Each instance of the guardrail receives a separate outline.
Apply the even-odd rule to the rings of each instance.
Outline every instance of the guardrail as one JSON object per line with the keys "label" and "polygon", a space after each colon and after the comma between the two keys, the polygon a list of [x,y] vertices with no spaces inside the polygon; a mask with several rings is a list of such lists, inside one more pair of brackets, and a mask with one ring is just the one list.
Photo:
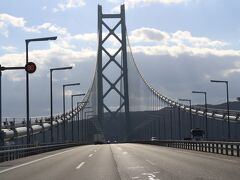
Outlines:
{"label": "guardrail", "polygon": [[42,153],[61,149],[71,147],[78,146],[81,144],[73,143],[67,143],[69,144],[64,144],[40,145],[39,146],[33,145],[23,145],[11,146],[7,146],[1,147],[0,152],[0,162],[8,161],[16,159]]}
{"label": "guardrail", "polygon": [[[6,120],[2,122],[2,129],[3,137],[4,141],[7,141],[23,137],[27,136],[27,130],[25,118],[2,118]],[[31,134],[37,134],[50,129],[51,127],[50,117],[36,117],[34,118],[30,118],[30,130]],[[82,106],[75,108],[73,112],[73,113],[70,111],[65,113],[65,121],[67,121],[71,120],[72,116],[76,116],[79,111],[81,111]],[[62,124],[64,119],[64,115],[55,115],[53,119],[53,126],[59,126],[59,124]]]}
{"label": "guardrail", "polygon": [[192,150],[205,152],[219,154],[227,155],[231,156],[235,156],[240,157],[240,142],[232,142],[212,141],[189,141],[181,140],[182,141],[173,140],[171,141],[165,140],[161,141],[139,141],[135,143],[138,143],[149,144],[177,148]]}

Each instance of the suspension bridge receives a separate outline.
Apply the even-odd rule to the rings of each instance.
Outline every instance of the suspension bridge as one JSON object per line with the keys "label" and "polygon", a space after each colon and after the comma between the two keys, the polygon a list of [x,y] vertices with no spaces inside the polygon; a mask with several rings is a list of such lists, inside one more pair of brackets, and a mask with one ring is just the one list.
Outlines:
{"label": "suspension bridge", "polygon": [[[125,20],[125,8],[122,4],[120,14],[104,14],[99,4],[98,9],[98,51],[96,67],[92,82],[82,101],[70,110],[61,114],[51,117],[35,118],[19,121],[12,119],[3,120],[1,127],[1,140],[3,145],[0,150],[0,177],[4,179],[15,179],[19,178],[28,179],[150,179],[238,179],[240,175],[240,166],[239,154],[240,126],[239,111],[211,109],[206,106],[193,106],[176,101],[160,93],[146,81],[138,68],[131,50],[131,46],[128,38]],[[191,132],[194,128],[203,132],[201,138],[196,141]],[[113,48],[108,45],[113,42],[111,38],[114,38],[114,43],[119,45]],[[105,145],[91,145],[95,143],[102,143]],[[22,158],[30,155],[28,159]],[[229,156],[217,155],[224,154]]]}

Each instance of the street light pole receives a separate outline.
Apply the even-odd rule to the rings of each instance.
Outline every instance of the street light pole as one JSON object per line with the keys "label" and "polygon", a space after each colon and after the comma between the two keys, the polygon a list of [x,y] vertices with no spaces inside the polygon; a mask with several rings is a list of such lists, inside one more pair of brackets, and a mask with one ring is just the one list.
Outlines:
{"label": "street light pole", "polygon": [[71,95],[71,104],[72,114],[72,118],[71,116],[72,120],[72,143],[74,140],[74,130],[73,117],[73,98],[79,96],[83,96],[86,94],[84,93],[82,94],[75,94]]}
{"label": "street light pole", "polygon": [[[24,66],[20,67],[19,66],[17,67],[4,67],[0,65],[0,146],[3,145],[4,145],[4,139],[3,135],[4,137],[2,130],[2,87],[1,89],[2,83],[1,84],[2,78],[2,71],[9,70],[19,70],[24,69],[28,72],[31,73],[35,72],[36,68],[35,64],[31,62],[27,64],[26,64],[24,68]],[[29,65],[31,66],[29,70]]]}
{"label": "street light pole", "polygon": [[207,111],[208,111],[207,106],[207,92],[203,91],[192,91],[192,93],[198,94],[196,93],[200,94],[204,94],[205,99],[204,97],[205,101],[205,127],[206,135],[206,139],[208,139],[208,124]]}
{"label": "street light pole", "polygon": [[[59,70],[63,70],[72,69],[72,66],[68,66],[70,67],[66,67],[54,68],[50,69],[50,113],[51,129],[51,142],[52,144],[54,140],[53,135],[53,97],[52,82],[52,75],[53,71]],[[57,139],[58,141],[58,136]]]}
{"label": "street light pole", "polygon": [[189,99],[179,99],[179,101],[182,101],[189,102],[189,106],[190,112],[189,110],[190,120],[190,132],[193,127],[192,117],[192,113],[191,108],[192,110],[191,100]]}
{"label": "street light pole", "polygon": [[[78,117],[78,141],[80,141],[80,112],[81,114],[81,118],[82,122],[81,120],[82,134],[82,138],[81,136],[82,140],[82,144],[83,142],[83,107],[82,105],[82,109],[80,109]],[[83,101],[81,102],[77,102],[77,108],[78,106],[79,108],[80,104],[85,104],[89,101]]]}
{"label": "street light pole", "polygon": [[181,111],[180,113],[181,108],[179,103],[178,112],[178,119],[179,133],[179,138],[181,141],[181,116],[180,118],[181,114]]}
{"label": "street light pole", "polygon": [[[30,144],[30,130],[29,132],[30,126],[29,109],[29,74],[30,73],[26,72],[26,112],[27,128],[27,144]],[[27,64],[29,59],[28,52],[28,47],[30,42],[40,41],[44,41],[55,40],[57,39],[57,36],[53,36],[55,37],[47,37],[41,38],[27,39],[25,40],[26,50],[26,64]]]}
{"label": "street light pole", "polygon": [[170,126],[171,130],[171,141],[173,138],[173,106],[170,106],[170,124],[171,128]]}
{"label": "street light pole", "polygon": [[65,133],[66,128],[66,124],[65,119],[66,121],[65,108],[65,87],[72,86],[80,85],[80,83],[73,83],[71,84],[64,84],[63,87],[63,140],[65,143],[66,137],[66,131]]}
{"label": "street light pole", "polygon": [[[93,113],[95,111],[86,111],[85,114],[85,140],[87,141],[87,115],[86,114],[89,113]],[[91,107],[90,106],[90,108],[91,108]]]}
{"label": "street light pole", "polygon": [[214,80],[210,80],[210,82],[221,83],[225,83],[226,85],[227,100],[227,107],[228,121],[228,140],[232,139],[231,138],[230,121],[229,115],[230,116],[229,108],[230,110],[229,105],[229,92],[228,85],[228,81]]}
{"label": "street light pole", "polygon": [[[2,76],[2,72],[0,69],[0,147],[4,145],[4,139],[2,129],[2,93],[1,82]],[[0,64],[0,68],[1,70],[1,66]]]}
{"label": "street light pole", "polygon": [[81,122],[82,126],[82,142],[85,142],[85,137],[86,131],[85,133],[86,129],[84,128],[86,123],[84,117],[84,110],[87,109],[92,108],[90,107],[84,107],[81,112],[83,112],[81,114],[82,124]]}

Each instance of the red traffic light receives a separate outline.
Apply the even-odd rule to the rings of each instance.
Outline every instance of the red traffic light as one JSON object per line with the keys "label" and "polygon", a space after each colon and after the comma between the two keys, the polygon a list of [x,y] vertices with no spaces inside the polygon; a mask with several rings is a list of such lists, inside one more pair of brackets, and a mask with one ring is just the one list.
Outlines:
{"label": "red traffic light", "polygon": [[36,64],[32,62],[28,62],[25,66],[25,70],[29,73],[34,73],[36,70],[37,69]]}

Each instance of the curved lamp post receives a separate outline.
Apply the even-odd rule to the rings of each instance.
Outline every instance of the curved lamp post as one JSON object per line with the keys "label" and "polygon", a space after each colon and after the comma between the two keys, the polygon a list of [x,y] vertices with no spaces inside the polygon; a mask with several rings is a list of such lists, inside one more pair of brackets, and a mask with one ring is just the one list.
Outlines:
{"label": "curved lamp post", "polygon": [[[66,67],[54,68],[50,69],[50,114],[51,130],[51,142],[55,141],[54,140],[53,135],[53,97],[52,82],[52,75],[53,71],[64,70],[72,69],[73,67],[71,66]],[[58,141],[58,136],[57,139]]]}
{"label": "curved lamp post", "polygon": [[66,121],[65,106],[65,88],[71,86],[76,86],[81,84],[79,83],[72,83],[70,84],[64,84],[63,87],[63,117],[64,115],[63,119],[64,117],[63,124],[63,140],[65,143],[66,137],[66,131],[65,133],[66,128],[66,124],[65,119]]}
{"label": "curved lamp post", "polygon": [[73,117],[73,98],[79,96],[83,96],[86,94],[84,93],[80,94],[75,94],[71,95],[71,104],[72,114],[72,118],[71,116],[72,120],[72,143],[74,140],[74,130]]}
{"label": "curved lamp post", "polygon": [[229,105],[229,94],[228,85],[228,81],[214,80],[210,80],[210,82],[219,83],[225,83],[226,85],[227,100],[227,107],[228,121],[228,139],[230,140],[231,139],[230,124],[230,118],[229,117],[230,115],[229,108],[230,110]]}
{"label": "curved lamp post", "polygon": [[[29,74],[30,73],[26,72],[26,112],[27,128],[27,144],[30,144],[30,130],[29,132],[30,126],[29,109]],[[29,60],[28,53],[28,47],[30,42],[43,41],[56,40],[57,38],[57,36],[52,36],[54,37],[45,37],[41,38],[27,39],[25,40],[26,48],[26,65],[28,62],[28,58]]]}
{"label": "curved lamp post", "polygon": [[208,139],[208,124],[207,111],[208,111],[207,108],[207,92],[203,91],[192,91],[192,93],[199,94],[204,94],[205,100],[205,127],[206,135],[206,139]]}
{"label": "curved lamp post", "polygon": [[190,112],[189,110],[190,118],[190,131],[193,127],[192,116],[192,113],[191,108],[192,110],[191,100],[189,99],[179,99],[179,101],[189,102],[189,106]]}

